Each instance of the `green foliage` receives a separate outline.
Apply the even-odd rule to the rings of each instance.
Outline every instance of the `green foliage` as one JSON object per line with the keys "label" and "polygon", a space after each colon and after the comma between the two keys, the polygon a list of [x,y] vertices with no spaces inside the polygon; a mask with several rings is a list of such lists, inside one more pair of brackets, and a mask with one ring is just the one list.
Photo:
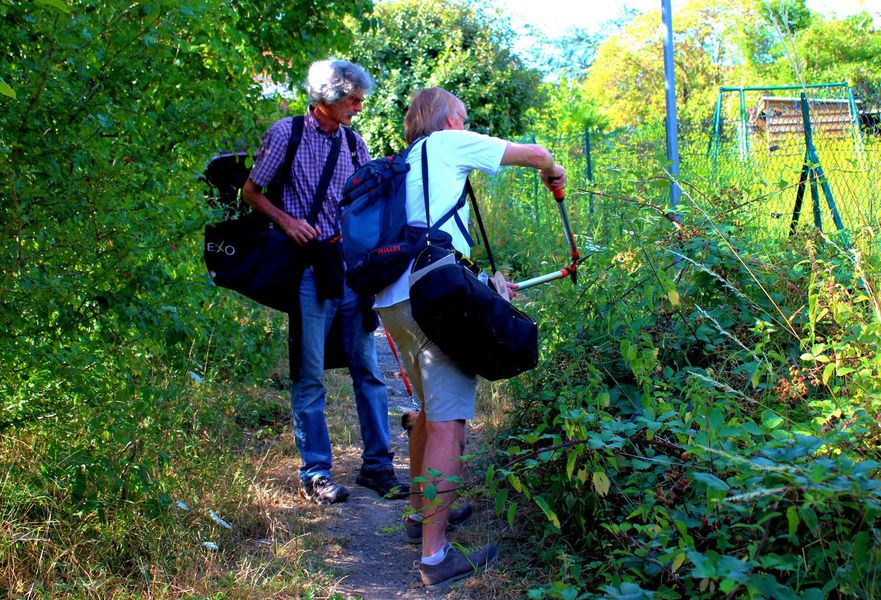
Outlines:
{"label": "green foliage", "polygon": [[[543,364],[509,388],[515,394],[509,432],[501,444],[502,454],[485,481],[498,515],[515,528],[531,522],[528,535],[541,537],[539,556],[550,566],[553,576],[530,592],[533,598],[703,598],[728,597],[776,598],[877,597],[881,504],[878,369],[881,365],[877,284],[881,266],[875,251],[846,250],[813,231],[790,239],[758,229],[756,203],[710,194],[684,197],[680,229],[662,216],[666,179],[651,179],[651,165],[635,165],[604,186],[594,213],[577,212],[580,184],[576,170],[569,169],[574,226],[584,247],[591,246],[577,286],[554,284],[527,291],[525,302],[541,323]],[[551,212],[537,211],[545,225],[537,227],[531,211],[494,212],[495,230],[536,232],[505,241],[503,256],[519,255],[527,272],[537,269],[539,254],[527,246],[556,247],[547,232],[555,227]],[[508,187],[504,206],[519,206]]]}
{"label": "green foliage", "polygon": [[519,58],[511,53],[512,34],[507,23],[470,3],[408,0],[376,4],[371,28],[362,27],[351,50],[352,59],[366,66],[377,79],[377,88],[369,99],[367,108],[359,119],[359,127],[373,153],[388,154],[403,147],[402,124],[409,98],[413,92],[426,87],[440,86],[457,95],[468,107],[473,129],[499,137],[507,137],[521,133],[526,128],[525,113],[528,108],[540,104],[542,99],[538,91],[539,73],[523,66]]}
{"label": "green foliage", "polygon": [[[303,41],[281,34],[285,21],[300,13],[294,6],[237,4],[219,7],[205,2],[136,4],[78,3],[69,12],[63,3],[13,3],[0,4],[4,24],[0,32],[0,49],[5,57],[4,76],[16,98],[4,98],[0,123],[0,171],[4,192],[0,218],[2,255],[0,363],[0,394],[5,398],[4,427],[83,403],[94,403],[161,364],[183,370],[212,359],[218,349],[221,364],[233,349],[248,343],[249,367],[265,367],[261,338],[275,327],[241,312],[241,305],[208,286],[198,247],[201,227],[209,217],[195,177],[209,156],[239,136],[255,144],[263,125],[257,119],[273,110],[271,102],[260,101],[252,76],[261,64],[262,35],[274,50],[302,61],[308,54],[348,39],[333,28],[316,27],[313,37],[307,28]],[[255,330],[253,337],[227,337],[239,327]],[[281,20],[261,19],[258,11],[284,16]],[[338,5],[335,10],[356,9],[362,5]],[[252,103],[258,111],[241,111]]]}
{"label": "green foliage", "polygon": [[848,81],[855,89],[856,95],[862,98],[868,109],[881,95],[881,30],[867,12],[844,19],[826,21],[818,18],[807,28],[799,32],[797,39],[798,50],[805,63],[805,77],[810,81]]}
{"label": "green foliage", "polygon": [[114,596],[113,588],[158,590],[166,579],[188,571],[209,529],[180,518],[172,499],[200,506],[200,500],[232,519],[247,498],[246,458],[231,453],[241,444],[241,426],[272,428],[285,410],[228,392],[223,382],[259,383],[280,359],[284,319],[211,285],[201,260],[201,231],[205,222],[216,217],[206,206],[197,176],[216,150],[243,142],[253,147],[279,106],[261,97],[253,76],[262,71],[299,79],[311,60],[345,47],[351,37],[342,17],[370,8],[359,0],[323,5],[321,19],[302,18],[314,9],[310,2],[104,2],[0,1],[0,370],[1,520],[21,534],[4,534],[0,577],[4,591],[25,596],[36,581],[51,598],[88,582],[94,598]]}

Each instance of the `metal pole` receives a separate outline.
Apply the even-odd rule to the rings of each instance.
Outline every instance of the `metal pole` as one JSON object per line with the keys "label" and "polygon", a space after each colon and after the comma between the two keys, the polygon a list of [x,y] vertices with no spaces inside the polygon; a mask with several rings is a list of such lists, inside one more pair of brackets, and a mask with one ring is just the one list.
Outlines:
{"label": "metal pole", "polygon": [[[592,188],[593,184],[592,152],[591,148],[589,127],[585,127],[584,134],[584,147],[586,159],[586,174],[588,183]],[[589,194],[589,214],[593,214],[594,210],[594,193],[592,190]]]}
{"label": "metal pole", "polygon": [[848,83],[846,88],[851,119],[853,126],[852,130],[855,138],[858,158],[860,163],[860,167],[863,172],[867,172],[864,153],[864,143],[861,132],[859,122],[859,114],[856,107],[852,89]]}
{"label": "metal pole", "polygon": [[839,231],[844,229],[843,223],[838,212],[831,190],[823,170],[813,141],[808,101],[804,91],[800,98],[805,134],[806,151],[805,162],[810,165],[812,173],[811,190],[814,206],[815,222],[818,228],[822,229],[820,216],[819,201],[819,194],[817,188],[817,182],[819,181],[827,201],[834,223]]}
{"label": "metal pole", "polygon": [[[719,139],[721,135],[721,109],[723,92],[720,90],[717,100],[714,116],[713,133],[713,138],[711,143],[712,153],[712,162],[714,174],[716,171],[718,156]],[[710,150],[708,148],[708,154],[710,154]]]}
{"label": "metal pole", "polygon": [[[667,158],[671,163],[670,172],[674,180],[679,178],[678,126],[676,108],[675,81],[673,53],[674,52],[673,41],[672,13],[670,0],[662,0],[662,19],[664,26],[664,56],[666,103],[667,114],[666,121]],[[674,211],[679,203],[681,191],[677,183],[673,180],[671,187],[670,207]]]}
{"label": "metal pole", "polygon": [[[541,225],[541,219],[539,209],[539,176],[537,170],[532,170],[533,188],[533,207],[535,220],[537,229],[540,229]],[[532,144],[536,144],[536,137],[533,133],[530,138]]]}
{"label": "metal pole", "polygon": [[748,120],[745,99],[743,89],[740,92],[740,105],[742,125],[743,141],[747,158],[749,157],[750,151]]}

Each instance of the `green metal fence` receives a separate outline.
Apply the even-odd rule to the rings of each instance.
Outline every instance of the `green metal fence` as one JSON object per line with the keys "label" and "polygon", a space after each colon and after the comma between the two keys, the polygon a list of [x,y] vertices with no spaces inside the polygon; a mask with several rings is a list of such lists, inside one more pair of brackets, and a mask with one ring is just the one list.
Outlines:
{"label": "green metal fence", "polygon": [[[803,86],[721,88],[714,115],[701,122],[680,123],[680,179],[689,198],[714,215],[735,215],[776,237],[788,235],[794,226],[798,228],[818,226],[831,233],[840,227],[856,232],[878,227],[881,216],[881,181],[877,176],[881,158],[881,132],[868,127],[861,130],[859,122],[860,100],[854,98],[847,83]],[[569,172],[570,190],[577,194],[571,208],[584,220],[599,211],[610,211],[615,203],[602,193],[611,189],[615,194],[644,195],[655,200],[667,187],[665,133],[662,122],[609,132],[586,131],[577,135],[522,140],[535,141],[548,147]],[[533,171],[511,169],[492,182],[496,192],[514,199],[513,207],[529,215],[537,223],[554,217],[545,197],[547,193]],[[797,215],[795,210],[799,197],[802,203]],[[745,209],[727,212],[729,208],[741,206]],[[591,188],[599,193],[577,192]]]}

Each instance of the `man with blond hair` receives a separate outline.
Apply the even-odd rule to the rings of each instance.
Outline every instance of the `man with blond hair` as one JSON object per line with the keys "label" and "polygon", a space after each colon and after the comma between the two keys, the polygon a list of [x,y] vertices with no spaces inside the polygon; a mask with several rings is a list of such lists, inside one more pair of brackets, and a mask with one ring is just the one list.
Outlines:
{"label": "man with blond hair", "polygon": [[[410,436],[411,477],[422,477],[437,488],[439,503],[413,494],[410,502],[416,513],[407,521],[407,531],[421,524],[422,557],[417,566],[424,584],[431,589],[442,587],[486,567],[498,557],[498,549],[492,542],[466,556],[447,542],[446,529],[451,519],[451,509],[462,468],[466,422],[475,415],[476,376],[464,371],[427,338],[413,318],[410,307],[408,269],[399,279],[377,294],[374,306],[399,347],[422,407]],[[515,165],[537,169],[543,181],[552,189],[563,188],[566,174],[546,149],[534,144],[520,144],[467,131],[468,113],[464,103],[447,90],[432,88],[415,93],[404,120],[405,139],[412,146],[406,157],[410,167],[406,181],[408,225],[427,228],[423,191],[423,147],[427,158],[429,209],[431,215],[444,215],[454,207],[461,196],[468,173],[475,168],[494,176],[502,165]],[[440,228],[452,237],[452,247],[468,257],[470,248],[455,219],[449,219]],[[468,219],[467,203],[459,211],[459,220],[464,224]],[[457,521],[463,517],[454,512]]]}

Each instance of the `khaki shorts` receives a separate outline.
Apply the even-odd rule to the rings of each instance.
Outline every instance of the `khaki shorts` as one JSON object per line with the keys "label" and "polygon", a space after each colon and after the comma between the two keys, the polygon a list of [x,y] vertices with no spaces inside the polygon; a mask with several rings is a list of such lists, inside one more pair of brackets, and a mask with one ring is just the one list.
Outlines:
{"label": "khaki shorts", "polygon": [[383,324],[389,331],[403,358],[407,372],[418,398],[423,401],[427,420],[433,422],[474,419],[476,392],[476,376],[464,372],[433,343],[427,338],[412,316],[409,299],[391,306],[378,309]]}

